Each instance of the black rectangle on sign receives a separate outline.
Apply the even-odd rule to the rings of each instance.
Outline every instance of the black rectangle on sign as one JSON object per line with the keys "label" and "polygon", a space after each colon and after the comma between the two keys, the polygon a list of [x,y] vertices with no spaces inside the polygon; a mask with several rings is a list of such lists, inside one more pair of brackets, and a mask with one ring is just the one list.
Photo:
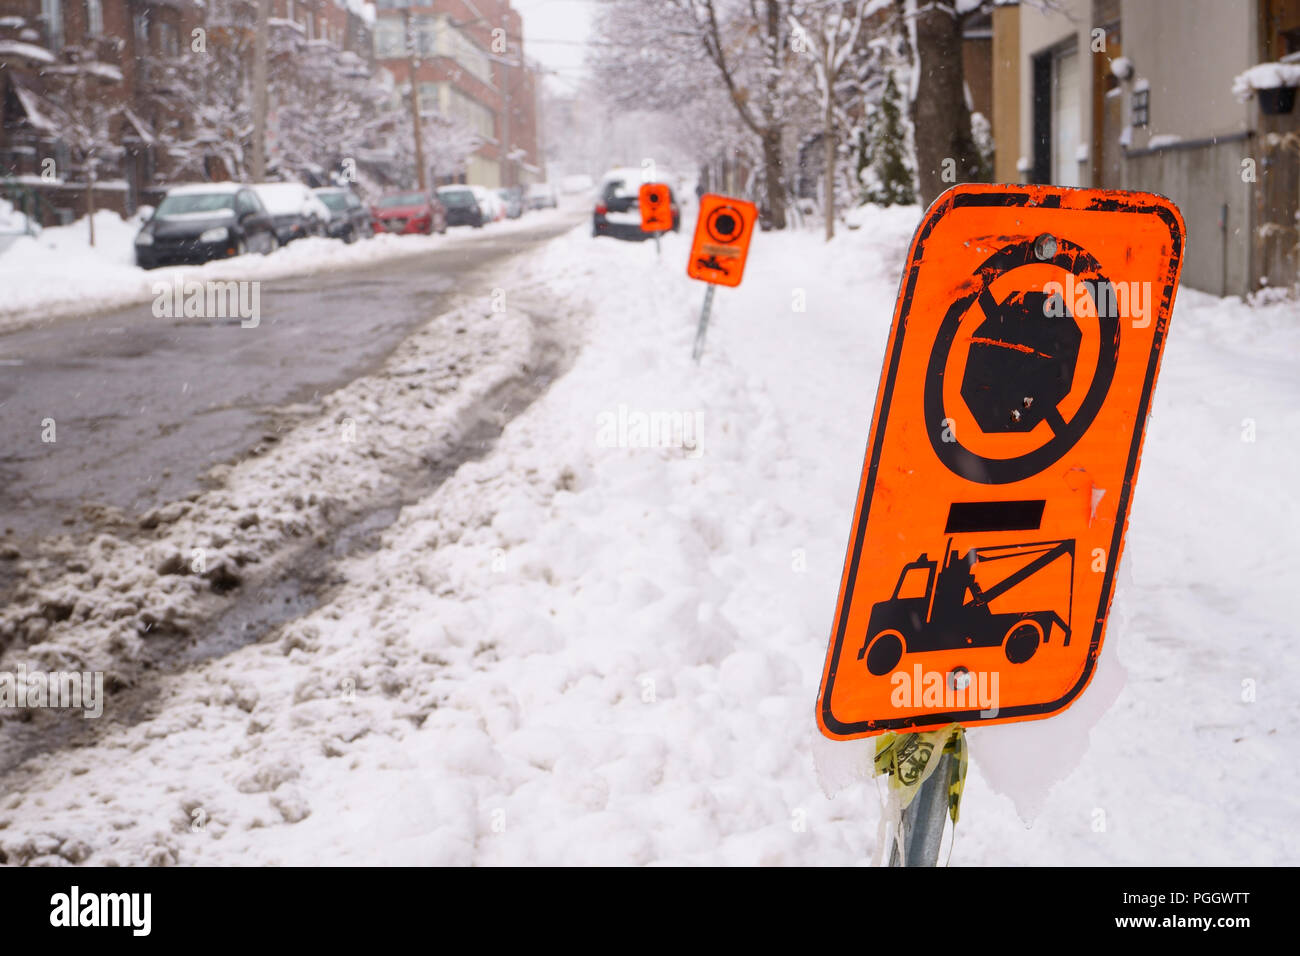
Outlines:
{"label": "black rectangle on sign", "polygon": [[945,533],[957,533],[1035,530],[1040,527],[1046,500],[1029,500],[970,502],[955,502],[950,507]]}

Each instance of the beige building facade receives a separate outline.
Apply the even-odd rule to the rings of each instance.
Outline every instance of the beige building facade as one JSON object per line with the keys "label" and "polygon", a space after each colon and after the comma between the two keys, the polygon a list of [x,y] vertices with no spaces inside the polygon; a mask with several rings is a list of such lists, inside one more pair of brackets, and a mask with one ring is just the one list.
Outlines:
{"label": "beige building facade", "polygon": [[993,16],[993,107],[998,180],[1148,191],[1164,194],[1179,204],[1189,227],[1183,278],[1185,285],[1216,294],[1246,294],[1266,285],[1284,285],[1296,282],[1296,212],[1300,197],[1300,149],[1288,148],[1278,137],[1300,133],[1300,111],[1270,112],[1255,94],[1244,100],[1233,93],[1234,78],[1259,62],[1300,61],[1300,0],[1062,0],[1053,11],[1028,0],[998,5]]}

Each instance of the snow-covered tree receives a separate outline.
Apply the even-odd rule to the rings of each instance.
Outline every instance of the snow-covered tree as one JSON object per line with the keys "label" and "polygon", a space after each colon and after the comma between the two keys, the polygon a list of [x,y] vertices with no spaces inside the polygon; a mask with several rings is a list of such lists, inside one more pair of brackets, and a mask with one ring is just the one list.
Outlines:
{"label": "snow-covered tree", "polygon": [[[467,159],[482,145],[483,139],[464,122],[436,110],[421,108],[421,123],[423,156],[430,183],[459,176],[464,172]],[[390,99],[388,108],[391,112],[382,115],[386,132],[381,140],[383,150],[390,156],[395,186],[412,187],[418,182],[411,115],[407,95],[404,91],[399,100]]]}
{"label": "snow-covered tree", "polygon": [[251,81],[253,38],[250,19],[248,23],[237,22],[208,27],[203,40],[190,45],[174,56],[157,54],[142,59],[149,75],[149,108],[157,135],[177,165],[177,176],[208,179],[210,161],[217,160],[231,179],[246,180],[250,175],[253,108]]}
{"label": "snow-covered tree", "polygon": [[275,167],[279,173],[311,181],[327,179],[332,171],[343,169],[348,160],[373,147],[396,118],[388,114],[396,109],[390,94],[357,57],[326,45],[289,37],[284,41],[289,48],[273,58],[271,97],[274,120]]}
{"label": "snow-covered tree", "polygon": [[[796,90],[809,81],[803,72],[786,69],[791,59],[789,14],[792,0],[611,0],[596,18],[595,71],[612,103],[635,101],[643,109],[679,110],[710,96],[713,104],[721,104],[755,142],[761,174],[758,190],[765,224],[779,229],[785,227],[787,200],[786,168],[787,132]],[[721,114],[714,113],[714,123],[721,122]]]}
{"label": "snow-covered tree", "polygon": [[791,45],[796,53],[805,53],[813,65],[822,127],[821,133],[824,151],[824,167],[823,208],[825,224],[825,236],[828,241],[834,237],[836,177],[839,131],[836,120],[838,87],[858,48],[865,16],[875,0],[795,0],[788,15],[792,30]]}
{"label": "snow-covered tree", "polygon": [[432,182],[460,175],[464,170],[467,159],[482,145],[482,137],[461,120],[436,111],[422,111],[421,118],[424,137],[424,158],[429,167]]}
{"label": "snow-covered tree", "polygon": [[60,173],[67,179],[70,172],[78,172],[85,185],[86,205],[90,246],[95,244],[94,217],[95,211],[94,192],[103,163],[120,161],[123,150],[114,142],[113,127],[123,111],[123,101],[119,95],[105,95],[105,88],[120,85],[123,76],[116,66],[98,61],[90,48],[70,47],[64,51],[65,61],[45,68],[44,76],[54,117],[59,127],[59,136],[69,149],[73,169]]}
{"label": "snow-covered tree", "polygon": [[[672,118],[672,143],[692,152],[701,166],[717,156],[742,157],[762,164],[752,132],[740,120],[725,89],[712,70],[701,71],[702,41],[681,12],[663,0],[616,0],[597,14],[595,31],[599,38],[591,43],[588,63],[593,79],[576,97],[584,106],[568,111],[586,144],[583,148],[599,166],[630,161],[619,141],[609,139],[620,116],[656,112]],[[559,139],[553,135],[549,139],[554,147]]]}
{"label": "snow-covered tree", "polygon": [[915,202],[913,170],[907,145],[907,132],[904,125],[901,94],[891,72],[887,76],[880,100],[873,110],[865,139],[859,176],[865,201],[884,205],[907,204]]}

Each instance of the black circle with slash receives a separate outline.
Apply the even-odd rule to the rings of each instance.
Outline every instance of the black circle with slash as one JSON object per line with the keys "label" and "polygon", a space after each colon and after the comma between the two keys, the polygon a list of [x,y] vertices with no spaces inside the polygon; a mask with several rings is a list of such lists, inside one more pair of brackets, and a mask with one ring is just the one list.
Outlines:
{"label": "black circle with slash", "polygon": [[[1011,244],[991,256],[976,270],[976,290],[954,301],[943,319],[930,356],[923,397],[926,428],[934,451],[944,465],[963,478],[982,484],[1006,484],[1034,476],[1064,456],[1082,437],[1103,406],[1118,362],[1119,318],[1112,309],[1097,308],[1099,335],[1097,368],[1076,414],[1067,422],[1058,408],[1071,389],[1083,334],[1066,302],[1059,315],[1049,314],[1049,298],[1044,291],[1011,292],[999,303],[989,289],[994,281],[1021,267],[1043,263],[1059,267],[1089,283],[1096,303],[1115,303],[1113,285],[1101,273],[1099,263],[1082,248],[1062,238],[1047,244],[1040,237]],[[960,392],[977,423],[986,434],[1027,432],[1045,420],[1053,434],[1045,444],[1023,455],[1005,459],[987,458],[965,447],[949,428],[943,393],[945,368],[963,318],[976,302],[986,318],[973,332]]]}

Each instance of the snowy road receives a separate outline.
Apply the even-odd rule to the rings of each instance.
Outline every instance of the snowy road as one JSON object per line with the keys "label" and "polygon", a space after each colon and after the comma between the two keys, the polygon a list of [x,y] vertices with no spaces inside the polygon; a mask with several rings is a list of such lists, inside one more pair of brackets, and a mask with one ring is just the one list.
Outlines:
{"label": "snowy road", "polygon": [[[556,300],[520,274],[518,257],[573,228],[575,216],[561,212],[452,238],[422,253],[358,270],[267,282],[260,324],[244,329],[237,318],[221,322],[157,319],[148,305],[0,337],[2,353],[22,360],[6,367],[0,413],[10,455],[3,460],[6,532],[0,540],[0,660],[97,660],[108,667],[108,685],[119,698],[118,716],[128,724],[146,718],[157,693],[151,679],[230,652],[315,606],[340,581],[329,571],[333,561],[370,546],[401,508],[489,449],[500,430],[560,374],[573,345]],[[33,722],[0,722],[0,775],[21,758],[91,742],[99,729],[47,712]],[[57,420],[56,442],[41,442],[41,419]]]}
{"label": "snowy road", "polygon": [[[485,295],[484,270],[571,227],[567,216],[501,233],[489,229],[420,255],[360,269],[263,281],[260,288],[261,320],[256,328],[241,328],[238,319],[158,319],[147,302],[106,314],[70,318],[0,337],[0,508],[6,516],[7,543],[25,549],[30,536],[103,518],[103,506],[135,513],[183,497],[199,488],[199,476],[213,466],[237,458],[286,426],[279,409],[329,391],[373,369],[414,327],[470,295]],[[42,441],[43,421],[54,420],[56,442]]]}

